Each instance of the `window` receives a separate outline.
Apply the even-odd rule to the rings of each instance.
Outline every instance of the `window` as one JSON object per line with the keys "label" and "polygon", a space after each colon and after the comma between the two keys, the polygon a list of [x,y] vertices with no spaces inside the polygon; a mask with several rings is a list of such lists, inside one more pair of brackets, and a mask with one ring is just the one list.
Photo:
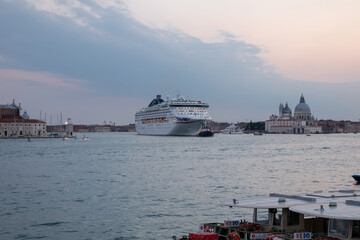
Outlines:
{"label": "window", "polygon": [[348,220],[330,219],[329,224],[329,234],[345,238],[349,237],[348,236],[348,230],[349,222]]}
{"label": "window", "polygon": [[354,219],[353,223],[352,232],[352,238],[360,238],[360,221],[355,221]]}
{"label": "window", "polygon": [[279,226],[281,225],[282,215],[282,210],[280,209],[270,209],[268,210],[274,213],[273,224],[275,226]]}
{"label": "window", "polygon": [[269,224],[269,213],[268,209],[254,209],[255,215],[255,222],[261,224]]}
{"label": "window", "polygon": [[287,211],[287,224],[288,226],[295,225],[299,225],[299,214],[295,212],[291,211],[288,208]]}

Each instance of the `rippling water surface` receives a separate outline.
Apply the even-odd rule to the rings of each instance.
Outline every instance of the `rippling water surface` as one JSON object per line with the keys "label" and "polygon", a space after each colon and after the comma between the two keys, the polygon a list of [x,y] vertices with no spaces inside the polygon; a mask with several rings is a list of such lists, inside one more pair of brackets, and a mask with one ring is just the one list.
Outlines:
{"label": "rippling water surface", "polygon": [[318,135],[307,136],[303,135],[216,135],[212,138],[139,136],[133,133],[88,133],[90,140],[34,139],[30,142],[23,140],[0,140],[0,239],[171,239],[173,235],[181,236],[196,230],[201,222],[222,222],[226,219],[250,218],[250,212],[218,206],[220,200],[260,195],[266,195],[271,192],[294,193],[318,190],[351,189],[360,189],[360,185],[355,185],[351,175],[360,172],[360,134]]}

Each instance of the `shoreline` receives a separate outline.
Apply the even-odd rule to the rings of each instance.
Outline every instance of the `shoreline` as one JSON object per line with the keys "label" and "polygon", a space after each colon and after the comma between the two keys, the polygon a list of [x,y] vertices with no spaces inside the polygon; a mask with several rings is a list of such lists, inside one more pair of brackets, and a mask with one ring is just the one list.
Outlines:
{"label": "shoreline", "polygon": [[17,136],[15,137],[0,137],[0,139],[30,139],[28,138],[33,139],[40,139],[45,138],[43,139],[52,138],[58,138],[56,139],[63,138],[76,138],[76,136],[33,136],[29,137]]}

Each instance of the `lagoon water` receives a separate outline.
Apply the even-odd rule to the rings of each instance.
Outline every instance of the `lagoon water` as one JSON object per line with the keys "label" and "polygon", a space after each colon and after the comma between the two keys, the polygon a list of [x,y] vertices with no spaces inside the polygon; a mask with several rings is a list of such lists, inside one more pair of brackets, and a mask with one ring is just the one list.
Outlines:
{"label": "lagoon water", "polygon": [[172,235],[181,236],[197,230],[199,223],[250,218],[251,212],[218,206],[217,202],[221,200],[251,196],[266,195],[271,192],[292,193],[308,192],[317,190],[360,189],[360,185],[356,185],[350,175],[360,172],[360,134],[314,135],[310,136],[300,135],[224,135],[218,134],[211,138],[139,136],[134,133],[88,133],[89,141],[80,140],[82,134],[78,134],[78,139],[34,139],[29,142],[25,140],[0,140],[0,239],[162,239],[172,239]]}

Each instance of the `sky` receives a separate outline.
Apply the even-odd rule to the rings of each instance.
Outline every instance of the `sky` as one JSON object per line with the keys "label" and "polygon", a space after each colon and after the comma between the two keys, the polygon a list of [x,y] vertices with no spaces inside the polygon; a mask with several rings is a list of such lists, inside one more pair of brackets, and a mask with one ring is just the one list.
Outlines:
{"label": "sky", "polygon": [[360,83],[360,1],[316,0],[312,1],[276,0],[272,1],[210,0],[191,1],[187,0],[87,0],[0,0],[0,104],[11,103],[14,98],[32,118],[47,117],[47,123],[54,122],[62,112],[64,122],[68,116],[77,124],[99,124],[110,121],[120,125],[134,122],[135,112],[149,103],[156,94],[175,96],[178,90],[184,97],[207,102],[210,106],[209,111],[214,121],[261,121],[278,112],[278,104],[287,102],[293,111],[302,93],[314,116],[320,119],[346,120],[359,121]]}

